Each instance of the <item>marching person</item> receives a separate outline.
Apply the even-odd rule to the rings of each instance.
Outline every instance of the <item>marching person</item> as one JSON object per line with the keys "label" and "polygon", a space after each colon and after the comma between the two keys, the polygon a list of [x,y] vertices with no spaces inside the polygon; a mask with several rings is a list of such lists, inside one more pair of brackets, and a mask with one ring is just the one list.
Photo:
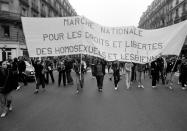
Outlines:
{"label": "marching person", "polygon": [[65,88],[66,84],[66,74],[65,67],[66,69],[64,59],[60,59],[57,64],[57,68],[59,73],[58,80],[58,86],[60,87],[62,77],[61,79],[62,76],[63,78],[63,84]]}
{"label": "marching person", "polygon": [[76,93],[79,93],[81,87],[82,90],[84,83],[84,75],[86,71],[86,67],[85,66],[84,61],[78,60],[76,62],[75,60],[74,69],[74,70],[76,74],[76,83],[77,89]]}
{"label": "marching person", "polygon": [[132,62],[128,62],[126,63],[125,64],[125,69],[126,75],[125,73],[126,81],[126,85],[127,89],[129,89],[131,85],[131,78],[133,63]]}
{"label": "marching person", "polygon": [[24,83],[24,85],[27,85],[27,81],[25,73],[26,67],[26,65],[23,57],[19,57],[18,67],[19,73],[19,77],[20,81]]}
{"label": "marching person", "polygon": [[46,70],[46,82],[48,85],[49,81],[49,74],[50,76],[53,84],[55,81],[53,75],[53,64],[51,60],[49,59],[51,58],[47,58],[46,62],[45,60],[45,64],[46,68],[45,66]]}
{"label": "marching person", "polygon": [[94,66],[95,68],[95,63],[96,63],[94,59],[92,59],[91,68],[92,78],[95,78],[95,71],[94,68],[95,70]]}
{"label": "marching person", "polygon": [[106,65],[103,61],[102,63],[100,59],[99,58],[96,65],[95,66],[95,70],[94,68],[96,77],[98,89],[99,92],[102,92],[103,87],[103,83],[105,72],[105,65]]}
{"label": "marching person", "polygon": [[114,80],[114,84],[115,88],[113,89],[117,90],[118,88],[118,83],[120,80],[120,66],[119,61],[115,61],[114,63],[113,61],[112,67]]}
{"label": "marching person", "polygon": [[17,89],[15,90],[19,90],[21,86],[19,84],[19,77],[18,64],[18,59],[16,58],[15,57],[12,63],[12,70],[16,83]]}
{"label": "marching person", "polygon": [[16,79],[15,79],[13,74],[12,69],[8,69],[7,62],[5,61],[3,62],[2,63],[2,68],[0,70],[0,105],[3,111],[1,115],[1,117],[5,117],[8,112],[8,111],[12,111],[12,103],[11,92],[15,89],[17,88],[17,83]]}
{"label": "marching person", "polygon": [[180,68],[181,72],[181,78],[182,90],[186,90],[187,89],[186,85],[187,87],[187,59],[185,58],[183,58],[182,61],[181,68],[180,66],[181,70]]}
{"label": "marching person", "polygon": [[157,66],[157,61],[153,61],[152,63],[151,61],[151,74],[152,78],[151,76],[152,80],[152,88],[156,88],[157,78],[158,66],[157,68],[158,64]]}
{"label": "marching person", "polygon": [[34,66],[35,70],[36,82],[36,89],[34,93],[35,94],[37,94],[39,91],[39,87],[41,84],[43,89],[45,92],[45,81],[44,70],[44,66],[40,60],[37,60],[35,65]]}
{"label": "marching person", "polygon": [[67,82],[69,85],[73,85],[73,79],[71,75],[71,71],[73,67],[73,63],[71,59],[68,57],[66,57],[65,61],[65,65],[66,69],[65,67],[66,73]]}
{"label": "marching person", "polygon": [[138,80],[138,88],[144,88],[143,84],[142,83],[142,79],[143,73],[145,69],[145,65],[141,64],[137,64]]}

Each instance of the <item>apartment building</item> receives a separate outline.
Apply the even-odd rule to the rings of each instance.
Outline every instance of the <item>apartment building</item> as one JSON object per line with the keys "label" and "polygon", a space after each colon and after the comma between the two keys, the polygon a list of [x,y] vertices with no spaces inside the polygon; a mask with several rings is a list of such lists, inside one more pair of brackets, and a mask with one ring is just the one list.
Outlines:
{"label": "apartment building", "polygon": [[[141,17],[139,23],[139,28],[148,29],[156,29],[168,26],[174,24],[178,23],[187,19],[187,0],[154,0],[148,7]],[[187,37],[182,50],[182,54],[183,54],[187,55]]]}
{"label": "apartment building", "polygon": [[28,53],[26,45],[22,27],[21,20],[21,16],[32,17],[57,17],[76,16],[77,14],[75,10],[74,10],[68,0],[0,0],[0,61],[5,60],[8,58],[12,58],[22,56],[28,56]]}

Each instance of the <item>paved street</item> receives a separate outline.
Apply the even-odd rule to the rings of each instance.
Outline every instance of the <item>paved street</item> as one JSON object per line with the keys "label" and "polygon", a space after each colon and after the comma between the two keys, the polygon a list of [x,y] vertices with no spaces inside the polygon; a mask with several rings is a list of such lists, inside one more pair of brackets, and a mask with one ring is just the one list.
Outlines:
{"label": "paved street", "polygon": [[48,85],[45,92],[40,91],[38,95],[33,94],[35,88],[35,84],[31,83],[26,87],[21,88],[21,90],[13,92],[14,106],[14,110],[8,114],[6,118],[0,119],[0,131],[186,131],[187,129],[186,122],[187,124],[187,106],[186,102],[187,98],[187,92],[180,89],[178,85],[174,86],[176,87],[174,91],[170,91],[164,87],[158,86],[158,89],[151,89],[151,80],[147,77],[144,81],[145,89],[141,89],[137,88],[137,83],[134,83],[132,90],[126,90],[124,84],[124,76],[120,82],[118,91],[114,91],[113,83],[108,78],[108,73],[106,76],[104,82],[104,88],[102,93],[98,93],[96,86],[96,80],[92,78],[90,73],[86,74],[85,81],[85,86],[83,90],[80,94],[75,94],[76,90],[75,86],[59,87],[57,85],[57,73],[55,73],[56,83]]}

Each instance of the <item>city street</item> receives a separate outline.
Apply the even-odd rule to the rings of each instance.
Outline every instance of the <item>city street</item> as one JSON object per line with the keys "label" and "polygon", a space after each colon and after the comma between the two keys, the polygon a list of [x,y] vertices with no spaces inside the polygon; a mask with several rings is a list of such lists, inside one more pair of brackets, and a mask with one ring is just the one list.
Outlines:
{"label": "city street", "polygon": [[98,92],[96,84],[96,79],[91,77],[91,73],[87,73],[85,77],[85,85],[83,90],[78,94],[76,94],[76,87],[72,85],[57,87],[57,72],[55,72],[55,84],[50,83],[46,88],[45,93],[41,90],[37,95],[33,94],[35,87],[35,83],[29,83],[28,86],[22,88],[18,91],[13,92],[14,107],[12,112],[7,115],[7,117],[0,119],[0,131],[187,131],[186,121],[187,123],[187,106],[186,102],[187,96],[187,92],[181,90],[179,85],[175,85],[175,89],[171,92],[160,84],[157,89],[151,89],[151,81],[146,75],[146,79],[143,82],[145,86],[145,89],[137,88],[137,83],[134,83],[132,89],[126,91],[124,76],[122,78],[119,84],[119,89],[115,92],[113,83],[109,79],[109,75],[105,74],[103,92]]}

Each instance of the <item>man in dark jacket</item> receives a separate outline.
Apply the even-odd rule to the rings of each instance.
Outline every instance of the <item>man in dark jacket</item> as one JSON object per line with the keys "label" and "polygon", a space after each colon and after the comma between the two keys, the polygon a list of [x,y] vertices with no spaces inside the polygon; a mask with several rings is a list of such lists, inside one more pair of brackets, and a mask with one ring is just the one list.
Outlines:
{"label": "man in dark jacket", "polygon": [[12,110],[12,102],[10,95],[12,91],[13,90],[17,88],[16,84],[16,80],[15,80],[11,67],[9,70],[7,67],[7,62],[5,61],[3,62],[2,63],[2,68],[0,70],[0,105],[3,110],[3,114],[2,112],[1,117],[5,117],[7,113],[7,112]]}
{"label": "man in dark jacket", "polygon": [[49,81],[49,74],[50,76],[53,84],[55,81],[53,75],[53,64],[51,60],[50,59],[49,57],[45,62],[45,67],[46,65],[45,69],[46,67],[46,82],[48,85]]}
{"label": "man in dark jacket", "polygon": [[94,68],[95,72],[95,73],[97,81],[98,91],[101,92],[102,92],[103,84],[104,77],[105,73],[105,69],[106,63],[105,62],[100,60],[99,58],[96,65],[95,66],[95,70]]}
{"label": "man in dark jacket", "polygon": [[27,85],[27,81],[25,73],[26,67],[26,66],[25,62],[23,58],[20,58],[18,63],[19,77],[20,81],[24,83],[24,85]]}
{"label": "man in dark jacket", "polygon": [[60,59],[57,64],[57,68],[59,73],[58,80],[58,86],[60,86],[61,82],[62,77],[61,79],[62,76],[63,78],[63,85],[66,86],[66,76],[65,67],[65,63],[63,59]]}
{"label": "man in dark jacket", "polygon": [[44,91],[45,89],[45,82],[44,71],[44,67],[39,59],[38,61],[37,59],[36,64],[34,64],[35,71],[36,81],[36,89],[34,93],[35,94],[37,94],[39,91],[39,87],[41,84]]}
{"label": "man in dark jacket", "polygon": [[156,88],[156,83],[157,79],[158,75],[157,77],[158,73],[157,75],[158,71],[158,66],[157,61],[153,61],[152,63],[151,61],[151,68],[152,82],[152,88]]}
{"label": "man in dark jacket", "polygon": [[116,61],[112,63],[113,74],[114,80],[114,84],[115,88],[113,89],[117,90],[118,88],[118,83],[120,80],[120,68],[119,61]]}
{"label": "man in dark jacket", "polygon": [[67,83],[71,85],[73,84],[73,80],[71,75],[71,71],[73,67],[73,63],[71,59],[70,58],[66,58],[65,62],[65,66],[67,81]]}

